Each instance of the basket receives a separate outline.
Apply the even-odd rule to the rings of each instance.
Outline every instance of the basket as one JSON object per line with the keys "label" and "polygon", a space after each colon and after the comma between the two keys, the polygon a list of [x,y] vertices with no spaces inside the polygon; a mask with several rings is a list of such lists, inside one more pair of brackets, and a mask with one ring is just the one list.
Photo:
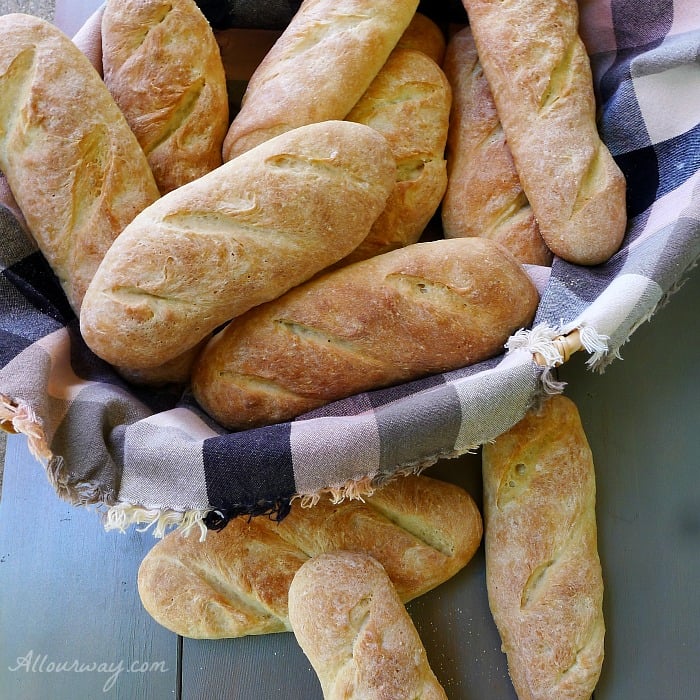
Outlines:
{"label": "basket", "polygon": [[[653,0],[644,0],[629,19],[610,12],[607,2],[596,0],[582,6],[581,33],[589,51],[600,112],[599,131],[628,181],[628,230],[621,250],[605,264],[586,268],[555,258],[551,268],[529,268],[542,296],[532,327],[513,334],[499,356],[458,370],[340,400],[289,422],[238,432],[225,431],[202,412],[188,391],[132,387],[85,347],[76,321],[49,267],[9,209],[0,206],[2,276],[0,280],[0,420],[4,430],[26,434],[32,453],[41,461],[58,496],[74,504],[93,506],[104,515],[105,528],[122,530],[134,524],[150,526],[159,537],[171,526],[217,528],[241,514],[283,517],[294,497],[310,503],[321,497],[360,497],[396,474],[420,471],[440,460],[469,453],[514,425],[543,394],[563,391],[554,369],[578,351],[585,352],[590,371],[603,371],[640,324],[648,320],[680,284],[700,254],[700,112],[688,95],[700,93],[700,20],[691,0],[678,0],[659,10]],[[95,36],[94,16],[75,37],[76,44]],[[429,16],[431,3],[420,4]]]}

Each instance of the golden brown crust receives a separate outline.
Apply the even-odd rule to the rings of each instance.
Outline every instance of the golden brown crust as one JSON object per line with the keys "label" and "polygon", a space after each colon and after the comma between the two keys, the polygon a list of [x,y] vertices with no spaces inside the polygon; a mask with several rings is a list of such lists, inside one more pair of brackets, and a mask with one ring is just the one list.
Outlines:
{"label": "golden brown crust", "polygon": [[39,247],[56,274],[73,308],[78,312],[86,289],[106,251],[129,222],[143,209],[160,196],[145,157],[126,121],[95,69],[69,38],[48,22],[28,15],[10,14],[0,17],[0,166],[29,228]]}
{"label": "golden brown crust", "polygon": [[595,508],[595,473],[591,454],[575,403],[561,395],[548,399],[539,410],[533,410],[513,428],[483,448],[485,543],[488,598],[508,660],[510,674],[520,700],[585,700],[590,697],[600,674],[604,654],[603,583],[598,553]]}
{"label": "golden brown crust", "polygon": [[312,556],[342,548],[369,553],[382,563],[404,603],[438,586],[462,569],[476,552],[482,538],[482,519],[473,498],[460,487],[424,476],[406,476],[393,480],[362,501],[356,500],[335,504],[324,498],[312,507],[303,507],[295,500],[287,517],[278,523],[264,517],[239,517],[229,522],[221,532],[209,532],[204,543],[195,536],[172,532],[155,545],[143,561],[137,577],[142,604],[155,620],[170,630],[187,637],[202,638],[234,637],[290,630],[286,595],[294,573]]}
{"label": "golden brown crust", "polygon": [[409,49],[421,51],[441,66],[444,58],[446,47],[446,38],[441,28],[431,19],[420,12],[416,12],[408,26],[397,43],[396,48]]}
{"label": "golden brown crust", "polygon": [[373,225],[368,235],[353,252],[341,262],[346,264],[371,257],[418,241],[428,223],[438,209],[447,185],[447,174],[445,156],[451,98],[450,86],[438,65],[421,51],[396,48],[391,54],[377,76],[346,118],[376,129],[387,139],[397,163],[397,181],[385,208]]}
{"label": "golden brown crust", "polygon": [[289,590],[289,609],[291,624],[297,640],[318,676],[325,700],[394,700],[398,698],[420,698],[424,700],[446,700],[447,696],[429,665],[424,646],[412,621],[380,563],[367,554],[338,551],[320,555],[306,562],[295,575]]}
{"label": "golden brown crust", "polygon": [[194,0],[107,0],[102,25],[104,81],[122,111],[147,156],[160,190],[164,194],[218,167],[222,162],[221,149],[229,124],[226,78],[218,44],[210,26]]}
{"label": "golden brown crust", "polygon": [[516,0],[506,3],[487,0],[464,0],[482,66],[489,83],[523,188],[535,213],[542,237],[555,254],[575,264],[589,265],[604,262],[620,247],[626,226],[625,179],[597,132],[595,100],[589,59],[578,31],[578,7],[575,0]]}
{"label": "golden brown crust", "polygon": [[499,353],[510,334],[530,323],[538,302],[538,293],[519,263],[500,245],[482,238],[463,238],[414,244],[325,274],[240,317],[212,339],[197,360],[192,374],[193,393],[204,409],[225,426],[241,428],[285,420],[341,397],[434,373],[461,367]]}
{"label": "golden brown crust", "polygon": [[115,368],[122,377],[131,383],[140,386],[148,386],[157,387],[172,384],[186,384],[190,378],[192,367],[199,353],[206,344],[210,336],[207,336],[196,345],[183,353],[160,365],[143,369],[131,369],[117,366]]}
{"label": "golden brown crust", "polygon": [[81,315],[81,331],[88,345],[102,358],[130,372],[159,366],[191,348],[221,324],[260,303],[273,299],[349,253],[367,234],[372,223],[384,207],[395,180],[395,162],[385,139],[369,127],[337,120],[305,126],[282,135],[161,198],[133,221],[110,249],[87,292]]}
{"label": "golden brown crust", "polygon": [[501,242],[520,262],[546,266],[551,264],[553,256],[541,237],[535,216],[523,191],[500,121],[487,80],[483,74],[470,28],[465,27],[450,38],[443,65],[453,95],[447,142],[447,170],[449,178],[441,209],[443,229],[445,237],[482,236]]}
{"label": "golden brown crust", "polygon": [[229,160],[267,139],[301,125],[331,119],[343,119],[361,96],[379,71],[413,17],[418,4],[417,0],[305,0],[286,29],[260,64],[249,81],[240,112],[235,116],[225,139],[223,150],[224,159]]}
{"label": "golden brown crust", "polygon": [[155,545],[142,561],[138,574],[138,589],[143,607],[162,626],[185,637],[214,639],[288,631],[286,594],[294,573],[308,558],[301,550],[277,536],[275,523],[263,517],[250,519],[241,517],[231,521],[222,532],[210,532],[204,542],[200,542],[196,532],[186,536],[177,531],[169,534]]}

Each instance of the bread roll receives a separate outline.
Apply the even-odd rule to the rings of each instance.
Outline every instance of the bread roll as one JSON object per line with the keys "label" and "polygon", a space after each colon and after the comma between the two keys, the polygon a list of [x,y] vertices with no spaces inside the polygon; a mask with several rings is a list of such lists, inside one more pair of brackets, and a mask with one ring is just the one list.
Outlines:
{"label": "bread roll", "polygon": [[439,207],[447,185],[445,153],[451,101],[451,90],[446,78],[439,66],[423,52],[406,49],[395,49],[368,89],[347,116],[348,120],[364,124],[377,130],[387,139],[397,163],[397,181],[383,211],[373,225],[368,235],[352,253],[343,260],[343,264],[365,259],[418,241],[425,228]]}
{"label": "bread roll", "polygon": [[164,194],[210,171],[222,164],[221,148],[229,125],[228,101],[226,79],[218,45],[210,26],[194,0],[106,0],[102,23],[103,71],[106,85],[125,115],[148,159],[160,190]]}
{"label": "bread roll", "polygon": [[380,563],[365,553],[339,551],[317,556],[302,565],[293,578],[289,592],[289,615],[295,636],[318,676],[325,700],[447,699],[445,692],[430,667],[423,644],[412,621]]}
{"label": "bread roll", "polygon": [[626,185],[624,177],[597,132],[595,99],[589,58],[578,32],[578,6],[575,0],[517,0],[507,3],[496,3],[489,0],[464,0],[483,70],[490,86],[524,191],[536,216],[542,237],[555,254],[572,263],[586,265],[602,263],[619,249],[626,227]]}
{"label": "bread roll", "polygon": [[483,469],[486,569],[489,603],[507,656],[509,672],[520,700],[584,700],[590,697],[600,675],[604,653],[603,584],[598,552],[595,510],[595,477],[592,457],[576,406],[570,399],[558,395],[547,400],[539,410],[533,410],[513,428],[483,448]]}
{"label": "bread roll", "polygon": [[145,609],[160,624],[178,634],[194,638],[219,638],[289,631],[287,595],[293,575],[311,556],[340,549],[368,552],[384,565],[401,599],[406,602],[438,586],[461,570],[475,554],[482,537],[481,515],[470,495],[458,486],[424,476],[406,476],[391,481],[363,500],[349,500],[335,504],[324,498],[312,507],[303,507],[295,500],[289,513],[279,524],[266,517],[239,517],[229,521],[222,531],[210,531],[202,543],[194,533],[186,536],[177,531],[169,533],[151,549],[142,562],[138,576],[138,590]]}
{"label": "bread roll", "polygon": [[73,309],[79,311],[85,291],[106,251],[114,240],[136,215],[160,196],[145,156],[122,114],[95,69],[69,38],[47,21],[25,14],[0,15],[0,166],[29,229],[60,282]]}
{"label": "bread roll", "polygon": [[396,48],[417,50],[423,52],[441,66],[444,58],[446,47],[446,38],[441,28],[431,19],[420,12],[416,12],[408,26],[397,43]]}
{"label": "bread roll", "polygon": [[530,322],[538,304],[538,293],[520,265],[500,245],[484,239],[468,238],[419,243],[341,268],[300,286],[271,303],[259,307],[232,322],[209,342],[193,367],[192,382],[194,395],[204,409],[225,427],[246,428],[289,419],[338,398],[430,374],[455,369],[499,353],[510,334]]}
{"label": "bread roll", "polygon": [[138,386],[162,387],[171,384],[186,385],[189,381],[192,367],[199,353],[203,348],[211,335],[211,333],[191,348],[160,365],[143,369],[133,369],[116,365],[114,367],[121,376],[129,382]]}
{"label": "bread roll", "polygon": [[132,371],[156,367],[191,349],[219,325],[257,305],[273,299],[349,253],[364,238],[386,202],[395,180],[395,162],[384,137],[368,127],[338,120],[305,126],[277,137],[191,183],[176,189],[145,210],[128,226],[104,258],[87,293],[81,315],[81,331],[86,342],[102,359]]}
{"label": "bread roll", "polygon": [[452,36],[447,47],[443,68],[452,89],[452,104],[447,141],[447,164],[448,182],[441,209],[443,232],[446,237],[481,236],[493,239],[506,247],[520,262],[546,266],[551,264],[553,256],[541,237],[536,219],[522,188],[500,121],[488,83],[483,74],[470,28],[466,27]]}
{"label": "bread roll", "polygon": [[418,4],[417,0],[305,0],[286,29],[260,64],[249,81],[240,112],[235,116],[225,139],[223,150],[224,159],[229,160],[270,138],[298,126],[326,120],[343,119],[369,86],[412,19]]}

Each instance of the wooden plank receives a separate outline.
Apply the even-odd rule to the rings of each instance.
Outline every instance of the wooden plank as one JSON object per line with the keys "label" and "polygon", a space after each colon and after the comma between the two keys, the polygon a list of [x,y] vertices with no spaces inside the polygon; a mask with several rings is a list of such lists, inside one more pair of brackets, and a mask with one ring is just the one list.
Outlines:
{"label": "wooden plank", "polygon": [[323,697],[316,677],[291,633],[280,633],[270,635],[245,637],[238,639],[216,640],[183,639],[182,668],[182,700],[198,700],[202,698],[228,698],[232,700],[258,700],[284,697],[311,700]]}
{"label": "wooden plank", "polygon": [[105,533],[97,514],[84,508],[75,508],[59,500],[47,481],[42,466],[29,454],[24,437],[12,435],[8,441],[0,515],[0,696],[16,700],[96,698],[107,697],[129,700],[175,698],[178,686],[178,637],[157,625],[142,609],[136,587],[136,572],[143,556],[155,541],[151,533]]}
{"label": "wooden plank", "polygon": [[700,698],[700,496],[700,367],[698,360],[700,329],[697,320],[697,303],[700,298],[700,274],[696,273],[652,319],[637,330],[621,352],[623,360],[615,360],[603,374],[594,374],[584,366],[585,356],[574,356],[559,374],[569,384],[565,393],[577,403],[593,452],[596,469],[599,548],[605,581],[606,655],[602,676],[595,694],[596,700]]}

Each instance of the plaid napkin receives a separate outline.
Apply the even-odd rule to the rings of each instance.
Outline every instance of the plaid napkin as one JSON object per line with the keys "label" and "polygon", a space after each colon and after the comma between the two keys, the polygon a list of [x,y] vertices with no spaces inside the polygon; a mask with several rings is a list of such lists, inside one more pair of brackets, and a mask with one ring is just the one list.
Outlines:
{"label": "plaid napkin", "polygon": [[[52,273],[11,209],[0,207],[0,420],[7,429],[24,433],[59,496],[75,504],[92,505],[104,512],[106,528],[123,528],[136,523],[152,527],[159,537],[169,526],[217,528],[238,514],[271,514],[282,518],[294,496],[309,502],[328,494],[335,498],[362,496],[383,480],[399,472],[420,470],[438,460],[470,451],[514,425],[541,394],[563,390],[551,371],[564,357],[556,338],[576,331],[592,370],[602,370],[641,323],[647,320],[681,282],[698,257],[700,245],[700,14],[696,0],[581,0],[581,32],[590,53],[600,111],[600,133],[628,179],[629,228],[623,247],[608,263],[587,269],[555,259],[552,268],[529,268],[543,295],[533,327],[514,334],[499,357],[469,367],[339,401],[290,422],[241,432],[227,432],[202,413],[187,391],[139,389],[129,385],[84,346],[75,319]],[[94,36],[94,22],[82,34]]]}

